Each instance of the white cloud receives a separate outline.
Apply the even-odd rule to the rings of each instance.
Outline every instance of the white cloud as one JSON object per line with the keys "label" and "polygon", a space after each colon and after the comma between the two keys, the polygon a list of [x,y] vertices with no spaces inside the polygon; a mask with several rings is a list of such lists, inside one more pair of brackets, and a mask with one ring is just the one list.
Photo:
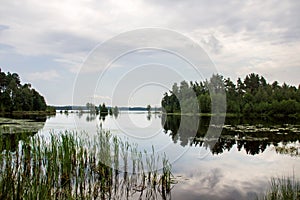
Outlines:
{"label": "white cloud", "polygon": [[91,97],[96,100],[105,99],[111,100],[111,97],[107,96],[104,96],[95,94],[95,95]]}
{"label": "white cloud", "polygon": [[27,74],[26,78],[31,81],[42,80],[47,81],[56,79],[60,77],[60,75],[56,72],[58,71],[52,70],[48,71],[38,72],[35,72]]}

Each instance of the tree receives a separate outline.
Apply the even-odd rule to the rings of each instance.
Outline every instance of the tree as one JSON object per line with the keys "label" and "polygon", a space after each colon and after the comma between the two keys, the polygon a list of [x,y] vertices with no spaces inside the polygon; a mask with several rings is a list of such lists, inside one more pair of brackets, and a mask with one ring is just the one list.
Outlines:
{"label": "tree", "polygon": [[242,80],[240,79],[242,78],[238,78],[237,81],[237,96],[238,94],[239,98],[242,98],[245,92],[245,86]]}
{"label": "tree", "polygon": [[119,113],[119,110],[117,106],[115,106],[113,110],[113,113],[114,117],[118,117]]}
{"label": "tree", "polygon": [[26,111],[46,111],[47,107],[44,97],[39,94],[36,90],[31,87],[31,84],[27,83],[22,86],[20,78],[17,73],[12,73],[8,72],[6,74],[0,70],[0,112]]}
{"label": "tree", "polygon": [[300,84],[298,87],[290,86],[284,83],[281,87],[277,81],[275,81],[270,85],[265,78],[257,74],[251,73],[244,78],[244,82],[240,77],[237,80],[236,86],[229,78],[225,79],[220,75],[217,74],[212,76],[208,81],[206,80],[202,82],[191,82],[181,81],[179,89],[176,83],[173,86],[170,94],[165,93],[161,103],[164,110],[168,113],[181,113],[190,112],[194,109],[197,109],[192,100],[194,94],[197,98],[198,105],[202,113],[212,113],[211,108],[213,107],[217,109],[212,112],[225,112],[226,108],[224,106],[224,97],[223,92],[226,91],[227,112],[255,116],[263,114],[264,115],[281,115],[285,116],[292,115],[299,113],[300,107]]}
{"label": "tree", "polygon": [[260,78],[258,74],[251,73],[249,76],[248,74],[244,80],[245,89],[250,91],[251,94],[252,92],[252,94],[257,91],[258,88],[260,84]]}
{"label": "tree", "polygon": [[[28,85],[24,85],[21,90],[22,96],[23,105],[22,108],[24,111],[28,111],[33,110],[33,102],[34,98],[39,98],[37,94],[35,95],[37,96],[33,97],[33,92],[29,86]],[[40,99],[37,99],[36,103],[37,103],[39,104],[35,106],[38,107],[40,106],[38,100]],[[15,98],[17,98],[16,96]],[[38,108],[37,110],[39,110]],[[16,103],[16,100],[15,101]]]}
{"label": "tree", "polygon": [[296,98],[297,102],[300,102],[300,84],[299,84],[296,94]]}
{"label": "tree", "polygon": [[177,98],[179,98],[179,100],[186,99],[190,98],[191,94],[191,89],[190,91],[189,85],[186,81],[182,81],[180,84],[180,91]]}
{"label": "tree", "polygon": [[227,78],[226,80],[225,78],[224,84],[225,82],[224,86],[225,84],[225,89],[228,95],[229,96],[231,97],[236,95],[236,87],[234,83],[229,79],[231,78]]}
{"label": "tree", "polygon": [[172,87],[172,95],[173,93],[176,97],[179,93],[179,89],[177,83],[174,83]]}
{"label": "tree", "polygon": [[149,113],[151,110],[151,105],[147,105],[147,108],[146,108]]}
{"label": "tree", "polygon": [[224,80],[223,76],[222,76],[218,74],[213,74],[211,78],[210,77],[210,82],[208,84],[209,88],[209,92],[212,93],[220,93],[224,91]]}
{"label": "tree", "polygon": [[[91,103],[87,102],[89,103],[86,103],[86,107],[89,112],[93,114],[94,113],[96,113],[96,108],[95,104]],[[97,109],[98,111],[98,108]]]}
{"label": "tree", "polygon": [[100,116],[104,116],[108,115],[108,111],[109,112],[107,107],[106,106],[104,102],[102,105],[99,105],[100,115]]}
{"label": "tree", "polygon": [[210,94],[206,94],[198,96],[198,99],[200,111],[202,113],[210,113],[211,111],[211,99],[209,95]]}

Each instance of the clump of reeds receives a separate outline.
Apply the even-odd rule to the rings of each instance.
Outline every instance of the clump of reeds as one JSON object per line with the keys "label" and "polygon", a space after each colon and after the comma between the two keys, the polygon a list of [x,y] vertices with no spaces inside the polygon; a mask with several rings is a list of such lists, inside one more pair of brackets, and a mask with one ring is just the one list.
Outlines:
{"label": "clump of reeds", "polygon": [[[0,199],[130,199],[134,197],[141,199],[156,199],[160,198],[165,199],[170,196],[172,179],[171,174],[171,166],[165,156],[162,160],[162,170],[158,170],[157,166],[160,161],[159,156],[155,157],[154,150],[150,156],[142,157],[145,155],[138,151],[136,145],[131,145],[127,142],[123,142],[118,138],[113,136],[107,131],[100,129],[96,135],[92,138],[83,139],[72,132],[67,132],[56,135],[52,134],[47,138],[40,136],[36,136],[27,141],[23,141],[18,144],[15,151],[11,151],[9,144],[2,145],[3,150],[0,155]],[[145,160],[149,169],[146,169]]]}
{"label": "clump of reeds", "polygon": [[296,179],[295,176],[291,176],[293,177],[272,178],[270,183],[270,187],[268,191],[266,193],[263,199],[268,200],[296,200],[300,199],[300,184],[299,180]]}

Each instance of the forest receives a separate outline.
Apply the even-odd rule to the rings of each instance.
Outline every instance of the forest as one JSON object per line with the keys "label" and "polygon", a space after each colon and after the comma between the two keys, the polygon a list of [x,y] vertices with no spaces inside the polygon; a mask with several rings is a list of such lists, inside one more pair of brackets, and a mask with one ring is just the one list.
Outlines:
{"label": "forest", "polygon": [[21,84],[20,76],[16,73],[2,72],[0,68],[0,112],[4,112],[23,111],[46,111],[48,107],[45,100],[43,96],[38,93],[35,89],[33,89],[29,83]]}
{"label": "forest", "polygon": [[[268,83],[264,77],[254,73],[250,73],[244,79],[238,78],[235,84],[230,78],[225,78],[221,75],[215,74],[208,80],[197,82],[198,81],[192,82],[182,81],[180,84],[174,83],[171,91],[165,93],[161,103],[165,113],[184,113],[181,107],[189,107],[189,111],[194,110],[198,106],[200,113],[211,113],[212,105],[212,100],[226,98],[224,105],[218,105],[223,112],[240,115],[253,116],[288,116],[299,117],[300,109],[300,85],[297,87],[288,85],[284,82],[281,86],[277,80],[272,83]],[[193,105],[191,99],[195,97],[197,98],[197,105]]]}

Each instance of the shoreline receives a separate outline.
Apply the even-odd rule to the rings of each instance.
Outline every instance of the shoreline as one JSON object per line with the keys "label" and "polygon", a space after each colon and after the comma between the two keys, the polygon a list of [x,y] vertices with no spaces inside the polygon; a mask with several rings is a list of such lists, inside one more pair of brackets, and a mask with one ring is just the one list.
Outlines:
{"label": "shoreline", "polygon": [[32,116],[39,117],[44,117],[54,115],[56,115],[56,111],[14,111],[10,112],[0,112],[0,117],[20,117],[22,118],[28,116],[34,117]]}
{"label": "shoreline", "polygon": [[166,115],[175,115],[180,116],[178,115],[185,116],[191,116],[210,117],[214,116],[229,117],[240,117],[255,118],[259,117],[260,118],[291,118],[300,119],[300,113],[286,115],[282,114],[275,114],[271,115],[269,114],[265,114],[253,113],[249,115],[247,115],[240,113],[181,113],[175,112],[177,113],[171,113],[161,112],[161,114]]}

